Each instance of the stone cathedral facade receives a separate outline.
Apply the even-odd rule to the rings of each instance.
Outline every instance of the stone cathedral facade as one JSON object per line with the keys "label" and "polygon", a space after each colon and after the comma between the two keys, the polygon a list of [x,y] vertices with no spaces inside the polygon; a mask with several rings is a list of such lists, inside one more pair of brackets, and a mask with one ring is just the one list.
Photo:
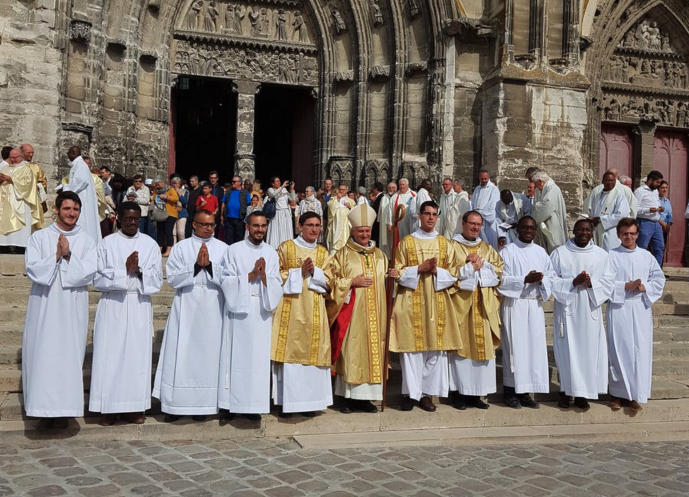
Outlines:
{"label": "stone cathedral facade", "polygon": [[[523,172],[529,165],[546,169],[562,187],[573,212],[606,167],[616,166],[637,180],[649,169],[661,167],[687,192],[686,131],[689,126],[689,2],[685,0],[0,0],[0,136],[5,143],[31,142],[53,182],[65,173],[67,146],[78,143],[99,164],[127,174],[143,172],[149,177],[217,169],[226,180],[235,170],[245,177],[276,175],[295,178],[301,188],[329,177],[355,186],[407,176],[414,186],[427,176],[437,184],[443,176],[463,177],[473,185],[481,167],[489,170],[500,187],[523,190]],[[262,158],[265,149],[280,152]]]}

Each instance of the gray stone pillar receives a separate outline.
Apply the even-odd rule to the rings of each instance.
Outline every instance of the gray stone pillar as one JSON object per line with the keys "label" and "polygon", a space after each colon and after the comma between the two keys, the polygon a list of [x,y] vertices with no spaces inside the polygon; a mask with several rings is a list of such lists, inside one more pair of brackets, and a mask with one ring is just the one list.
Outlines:
{"label": "gray stone pillar", "polygon": [[649,121],[641,121],[634,131],[638,138],[636,143],[638,163],[639,169],[634,171],[634,187],[638,186],[641,178],[645,177],[648,173],[654,169],[654,149],[655,141],[656,123]]}
{"label": "gray stone pillar", "polygon": [[255,121],[255,97],[260,90],[260,83],[249,81],[238,81],[234,90],[238,93],[237,110],[237,134],[234,173],[242,177],[243,180],[255,178],[255,156],[253,152]]}

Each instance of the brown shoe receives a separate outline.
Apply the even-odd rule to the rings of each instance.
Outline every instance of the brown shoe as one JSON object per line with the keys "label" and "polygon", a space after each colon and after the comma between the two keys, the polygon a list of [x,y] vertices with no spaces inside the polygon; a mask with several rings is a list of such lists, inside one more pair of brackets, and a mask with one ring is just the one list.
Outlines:
{"label": "brown shoe", "polygon": [[111,426],[116,422],[117,418],[117,414],[105,414],[101,416],[99,423],[100,426]]}
{"label": "brown shoe", "polygon": [[628,407],[634,411],[639,411],[643,409],[641,405],[636,401],[632,400],[624,400],[624,404],[627,408]]}
{"label": "brown shoe", "polygon": [[144,424],[145,420],[145,416],[143,414],[139,413],[125,413],[121,415],[122,420],[126,421],[130,423],[140,425],[140,424]]}
{"label": "brown shoe", "polygon": [[614,411],[617,411],[621,409],[621,401],[620,399],[615,397],[611,397],[611,399],[609,403],[609,407]]}
{"label": "brown shoe", "polygon": [[419,407],[423,410],[429,412],[434,412],[436,411],[436,407],[432,402],[430,397],[426,396],[425,396],[420,399],[419,403]]}

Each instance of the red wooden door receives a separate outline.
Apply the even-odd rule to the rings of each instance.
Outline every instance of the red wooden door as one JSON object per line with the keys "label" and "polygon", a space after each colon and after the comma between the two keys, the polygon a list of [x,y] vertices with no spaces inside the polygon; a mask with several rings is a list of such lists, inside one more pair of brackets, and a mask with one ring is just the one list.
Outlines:
{"label": "red wooden door", "polygon": [[665,254],[665,265],[673,267],[682,267],[682,258],[685,246],[687,223],[684,216],[689,188],[689,179],[687,174],[689,153],[689,141],[685,134],[669,131],[657,131],[655,136],[654,153],[654,168],[662,173],[664,178],[669,184],[669,196],[673,212],[673,223],[669,236]]}
{"label": "red wooden door", "polygon": [[601,180],[604,173],[610,169],[618,169],[621,175],[626,175],[632,178],[633,164],[633,140],[631,129],[627,127],[603,124],[601,132],[600,149],[600,157],[599,180]]}

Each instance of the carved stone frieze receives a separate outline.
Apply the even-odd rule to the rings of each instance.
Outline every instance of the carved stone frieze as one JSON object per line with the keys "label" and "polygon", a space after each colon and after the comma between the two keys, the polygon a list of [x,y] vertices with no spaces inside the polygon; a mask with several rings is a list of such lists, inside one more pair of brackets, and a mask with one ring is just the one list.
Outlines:
{"label": "carved stone frieze", "polygon": [[409,16],[411,19],[415,19],[417,17],[421,14],[418,0],[408,0],[408,8]]}
{"label": "carved stone frieze", "polygon": [[330,5],[330,12],[333,19],[333,23],[336,34],[340,34],[342,32],[348,30],[343,16],[341,11],[338,6],[334,5]]}
{"label": "carved stone frieze", "polygon": [[612,56],[609,64],[604,67],[602,76],[604,81],[636,85],[644,87],[687,89],[689,82],[689,65],[680,59],[658,58],[646,55],[638,55],[618,54]]}
{"label": "carved stone frieze", "polygon": [[91,38],[91,28],[92,26],[90,22],[79,20],[72,20],[70,27],[70,39],[77,40],[83,40],[88,43]]}
{"label": "carved stone frieze", "polygon": [[649,121],[668,126],[685,128],[689,126],[689,100],[664,99],[653,96],[613,94],[605,96],[602,102],[597,108],[601,119],[607,121],[637,123],[641,121]]}
{"label": "carved stone frieze", "polygon": [[318,60],[315,53],[288,52],[268,47],[254,47],[240,46],[215,40],[208,41],[174,39],[173,44],[173,72],[179,74],[197,75],[219,77],[296,85],[314,86],[318,84],[319,73]]}
{"label": "carved stone frieze", "polygon": [[370,188],[377,182],[387,183],[390,178],[390,172],[389,163],[387,160],[377,159],[367,160],[364,171],[366,184],[366,188]]}
{"label": "carved stone frieze", "polygon": [[332,179],[334,185],[341,183],[345,183],[350,184],[354,175],[354,161],[353,157],[341,156],[331,156],[329,160],[327,169],[328,173],[327,175]]}
{"label": "carved stone frieze", "polygon": [[309,33],[309,22],[300,10],[289,10],[284,6],[280,6],[266,0],[236,1],[195,0],[189,7],[178,29],[185,31],[227,35],[231,36],[305,44],[311,44]]}
{"label": "carved stone frieze", "polygon": [[405,72],[409,76],[411,76],[419,73],[426,72],[428,68],[427,66],[427,62],[423,61],[424,62],[414,62],[406,64]]}
{"label": "carved stone frieze", "polygon": [[354,80],[354,71],[352,70],[348,70],[344,71],[339,71],[335,73],[334,81],[339,83],[346,82],[353,82]]}
{"label": "carved stone frieze", "polygon": [[384,20],[381,8],[378,0],[370,0],[372,19],[373,17],[373,26],[380,26],[384,24]]}
{"label": "carved stone frieze", "polygon": [[673,53],[675,52],[668,34],[661,31],[656,21],[651,21],[644,19],[627,32],[620,44],[620,48],[628,48],[652,52],[658,52]]}

